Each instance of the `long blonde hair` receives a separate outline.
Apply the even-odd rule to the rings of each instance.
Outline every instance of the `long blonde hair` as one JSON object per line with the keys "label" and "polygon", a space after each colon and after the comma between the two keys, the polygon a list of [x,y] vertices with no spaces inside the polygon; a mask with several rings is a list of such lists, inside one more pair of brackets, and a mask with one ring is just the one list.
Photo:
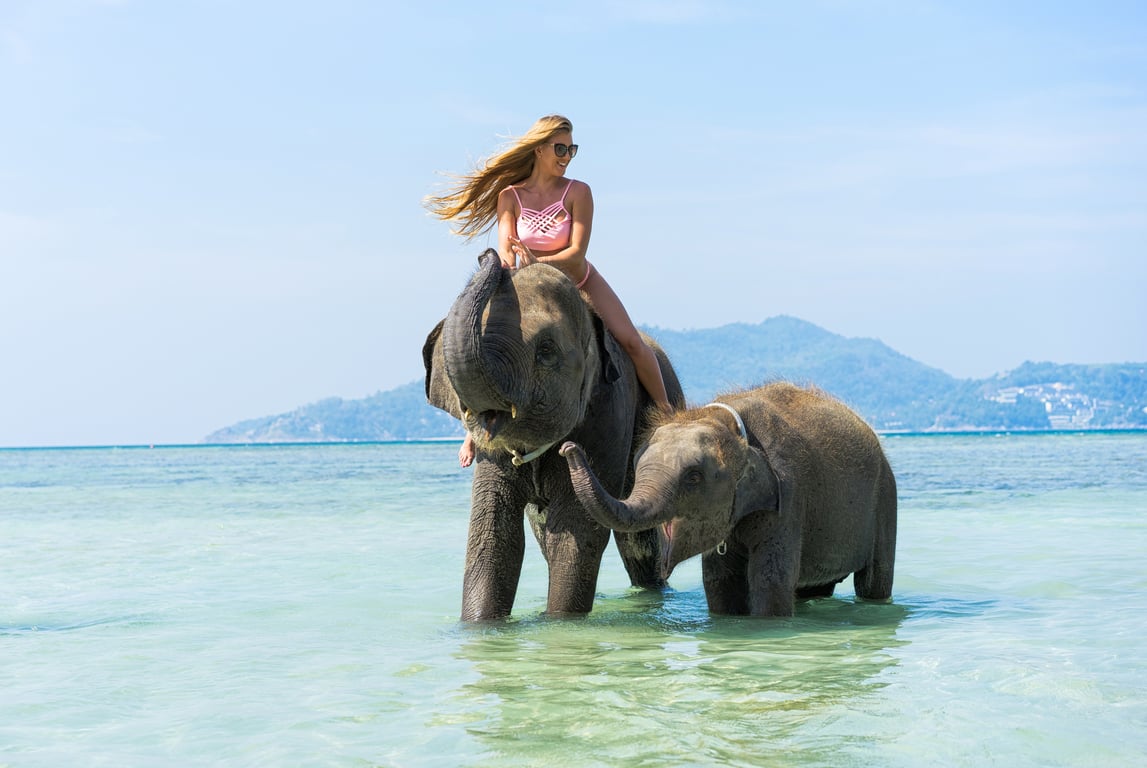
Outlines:
{"label": "long blonde hair", "polygon": [[562,115],[547,115],[537,120],[529,130],[505,149],[487,160],[471,173],[454,177],[459,181],[449,192],[439,196],[427,196],[423,202],[430,212],[442,219],[459,223],[453,232],[469,240],[487,230],[496,219],[499,194],[508,186],[522,182],[531,175],[535,162],[534,149],[549,142],[554,135],[563,131],[572,132],[572,122]]}

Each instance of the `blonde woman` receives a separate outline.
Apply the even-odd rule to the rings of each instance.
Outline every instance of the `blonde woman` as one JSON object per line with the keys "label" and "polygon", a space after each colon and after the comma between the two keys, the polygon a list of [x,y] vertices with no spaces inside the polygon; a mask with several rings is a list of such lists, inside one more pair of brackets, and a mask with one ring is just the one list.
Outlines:
{"label": "blonde woman", "polygon": [[[458,185],[446,195],[427,197],[426,206],[438,217],[458,224],[454,232],[470,240],[498,223],[498,250],[504,267],[514,269],[541,261],[560,269],[587,297],[606,327],[632,359],[638,379],[655,402],[665,411],[672,410],[656,356],[643,340],[614,291],[586,258],[592,227],[593,203],[590,187],[582,181],[565,178],[568,166],[578,152],[578,145],[573,143],[571,121],[560,115],[548,115],[537,120],[527,133],[468,175],[460,177]],[[473,439],[468,433],[458,455],[462,467],[470,467],[474,458]]]}

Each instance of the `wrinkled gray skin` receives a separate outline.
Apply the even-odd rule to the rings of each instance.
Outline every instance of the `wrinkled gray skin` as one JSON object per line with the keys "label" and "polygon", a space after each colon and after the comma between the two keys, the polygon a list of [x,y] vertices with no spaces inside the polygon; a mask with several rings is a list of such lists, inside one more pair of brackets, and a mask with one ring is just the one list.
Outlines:
{"label": "wrinkled gray skin", "polygon": [[[461,616],[466,621],[503,618],[511,613],[524,554],[524,511],[549,567],[547,613],[580,615],[592,609],[600,561],[611,532],[589,517],[571,489],[568,467],[555,445],[565,439],[578,441],[604,488],[621,495],[631,484],[634,433],[645,428],[646,409],[653,403],[637,381],[630,358],[609,335],[570,280],[552,266],[538,263],[513,271],[503,268],[496,252],[488,249],[479,259],[479,268],[444,320],[429,335],[423,350],[428,402],[462,419],[474,438],[476,450]],[[664,586],[655,531],[615,534],[619,552],[634,586],[653,588]],[[685,404],[680,385],[664,353],[647,337],[658,356],[671,402]],[[516,467],[511,459],[552,445],[531,462]]]}
{"label": "wrinkled gray skin", "polygon": [[703,552],[703,578],[709,607],[713,613],[784,617],[793,613],[794,598],[827,596],[851,573],[857,597],[881,601],[891,596],[894,566],[897,504],[895,479],[876,435],[855,413],[839,402],[818,392],[781,382],[717,398],[735,409],[745,424],[748,440],[741,437],[734,416],[722,408],[710,406],[679,412],[655,429],[637,456],[635,486],[627,499],[618,501],[599,483],[578,444],[563,444],[575,492],[595,519],[619,532],[659,528],[666,577],[678,563]]}

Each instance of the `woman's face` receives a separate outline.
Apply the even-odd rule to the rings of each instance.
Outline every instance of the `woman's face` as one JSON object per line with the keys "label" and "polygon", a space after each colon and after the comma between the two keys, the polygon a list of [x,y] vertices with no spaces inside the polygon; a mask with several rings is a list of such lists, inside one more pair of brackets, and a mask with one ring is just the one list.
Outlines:
{"label": "woman's face", "polygon": [[[549,141],[536,149],[536,161],[542,169],[558,176],[563,176],[572,157],[569,147],[573,143],[571,131],[561,131],[551,136]],[[565,150],[557,150],[555,145],[562,145]],[[558,151],[562,151],[564,156],[558,157]]]}

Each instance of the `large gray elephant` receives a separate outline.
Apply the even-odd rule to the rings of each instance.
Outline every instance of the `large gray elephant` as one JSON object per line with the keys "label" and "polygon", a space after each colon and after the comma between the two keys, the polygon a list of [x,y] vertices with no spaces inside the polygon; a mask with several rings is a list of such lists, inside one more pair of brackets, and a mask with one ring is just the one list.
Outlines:
{"label": "large gray elephant", "polygon": [[[524,554],[524,511],[549,567],[547,613],[582,614],[592,609],[600,562],[611,533],[589,517],[573,492],[566,463],[552,447],[564,439],[578,441],[604,489],[623,495],[631,485],[634,434],[644,429],[652,401],[637,380],[630,358],[606,330],[571,281],[555,267],[538,263],[513,271],[503,268],[496,251],[488,249],[479,259],[479,268],[442,322],[430,333],[423,348],[428,402],[462,419],[475,441],[476,450],[461,612],[463,621],[493,619],[511,614]],[[618,549],[633,585],[657,589],[664,586],[655,531],[615,534]],[[685,405],[680,384],[664,352],[646,337],[658,357],[671,403]]]}
{"label": "large gray elephant", "polygon": [[891,596],[895,551],[897,500],[895,478],[875,433],[849,407],[818,391],[779,381],[759,388],[720,397],[718,402],[674,414],[655,428],[637,455],[634,488],[628,498],[620,502],[600,483],[581,448],[572,441],[562,445],[575,491],[595,519],[619,532],[659,528],[665,577],[683,560],[703,552],[703,580],[709,607],[715,614],[792,615],[795,597],[831,596],[836,584],[852,573],[857,597],[882,601]]}

